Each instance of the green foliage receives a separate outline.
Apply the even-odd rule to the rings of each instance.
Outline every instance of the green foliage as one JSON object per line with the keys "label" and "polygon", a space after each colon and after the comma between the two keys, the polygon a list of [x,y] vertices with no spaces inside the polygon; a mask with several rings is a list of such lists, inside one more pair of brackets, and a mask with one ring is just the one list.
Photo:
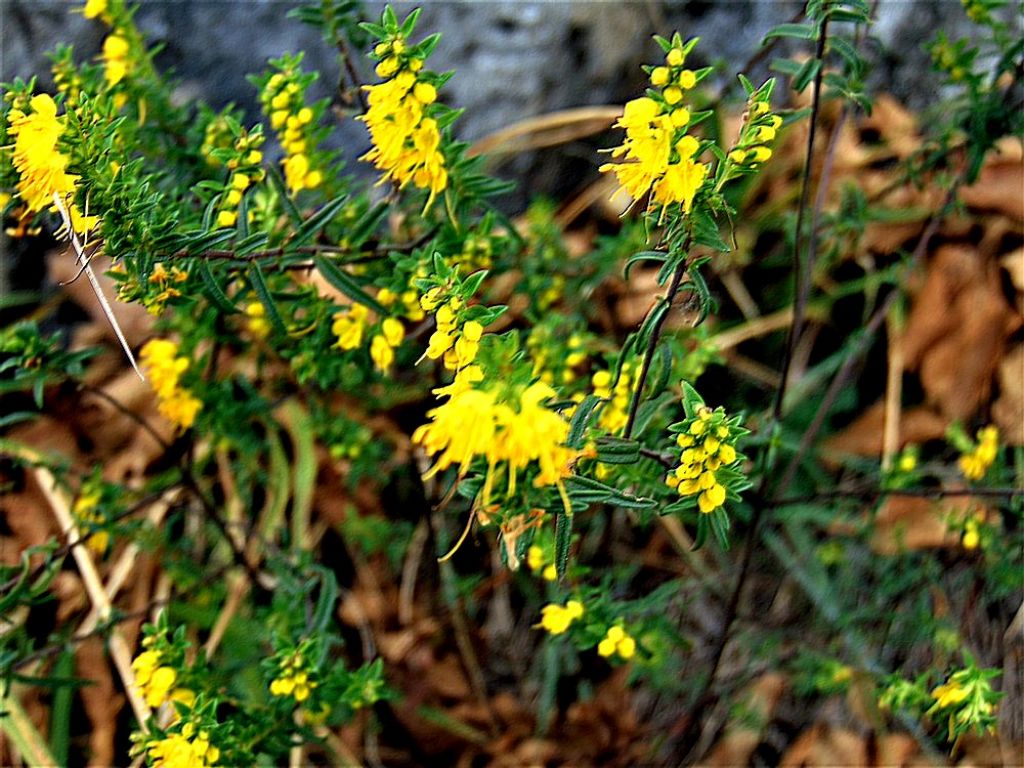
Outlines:
{"label": "green foliage", "polygon": [[[734,638],[754,670],[774,663],[793,671],[798,696],[822,699],[869,680],[883,710],[941,727],[948,742],[995,727],[997,673],[980,664],[928,600],[929,585],[972,581],[991,605],[1019,591],[1021,555],[999,530],[1024,523],[1007,451],[992,428],[953,427],[945,445],[905,446],[883,469],[875,460],[822,462],[817,441],[863,403],[845,380],[917,264],[911,253],[852,278],[848,266],[872,224],[919,222],[947,211],[891,210],[852,183],[828,211],[786,200],[751,223],[750,193],[771,170],[785,128],[806,119],[817,125],[825,101],[841,101],[844,116],[871,109],[860,42],[871,20],[864,0],[809,2],[804,21],[775,27],[764,44],[786,41],[806,56],[772,63],[794,92],[811,88],[811,108],[780,112],[780,83],[738,77],[742,116],[735,136],[718,136],[726,109],[701,93],[713,68],[686,69],[698,39],[656,37],[663,61],[645,68],[652,87],[628,104],[618,125],[627,135],[605,167],[635,198],[633,215],[576,254],[554,202],[538,200],[515,222],[494,206],[507,187],[452,134],[460,111],[442,102],[449,74],[425,68],[441,37],[416,37],[417,9],[402,19],[388,6],[378,23],[365,21],[360,2],[308,2],[291,15],[319,28],[340,54],[338,73],[305,72],[302,54],[282,56],[251,77],[264,117],[177,103],[124,3],[109,0],[96,17],[110,29],[101,61],[79,64],[66,46],[53,55],[59,114],[48,123],[35,81],[6,84],[0,134],[0,182],[6,215],[23,227],[60,225],[49,205],[30,210],[30,187],[65,182],[63,205],[97,219],[75,235],[110,257],[120,302],[139,304],[157,319],[140,356],[165,430],[145,424],[161,453],[137,482],[111,482],[101,459],[85,469],[2,438],[16,487],[43,467],[57,474],[74,530],[0,568],[0,612],[7,618],[0,658],[13,679],[55,689],[52,752],[66,757],[72,692],[67,651],[78,639],[66,625],[40,637],[26,617],[55,595],[55,578],[68,559],[106,567],[130,545],[158,563],[164,592],[131,670],[117,670],[135,706],[134,753],[155,765],[187,752],[197,764],[278,764],[316,748],[337,762],[327,733],[374,716],[404,694],[374,650],[356,591],[374,589],[381,604],[395,596],[406,623],[425,561],[475,686],[473,648],[465,628],[491,621],[482,598],[500,581],[538,649],[528,664],[539,729],[554,727],[566,676],[584,693],[616,667],[628,665],[630,682],[702,706],[719,686],[719,663]],[[955,190],[978,177],[984,158],[1002,137],[1020,133],[1021,44],[999,20],[998,2],[971,0],[965,9],[986,35],[978,44],[937,36],[932,57],[955,92],[924,146],[897,174],[901,180]],[[86,389],[95,349],[69,349],[65,338],[24,320],[0,330],[0,397],[16,405],[0,419],[6,431]],[[880,554],[872,546],[874,520],[886,496],[940,494],[955,485],[991,491],[995,510],[950,516],[964,567],[945,570],[931,554],[905,548]],[[791,343],[765,342],[784,370],[771,394],[720,385],[722,368],[747,330],[734,309],[748,313],[729,278],[767,247],[757,299],[772,313],[795,305]],[[747,579],[760,566],[759,587],[781,573],[808,601],[798,637],[734,626]],[[788,377],[807,315],[830,316],[847,299],[862,301],[865,323],[822,353],[812,342],[802,376]],[[368,180],[327,149],[338,112],[356,112],[370,133],[378,179]],[[631,328],[616,325],[613,292],[643,272],[657,291]],[[320,76],[342,80],[336,97],[307,104],[306,89]],[[51,647],[65,650],[53,672],[23,672]],[[114,638],[122,616],[105,610],[95,632]],[[136,516],[157,498],[167,514],[158,525]],[[663,531],[683,565],[662,566]],[[360,83],[356,51],[382,82]],[[710,667],[693,671],[694,648],[703,641]],[[708,642],[707,608],[722,621]],[[477,738],[474,727],[448,722],[450,730]],[[820,155],[809,132],[807,168]]]}

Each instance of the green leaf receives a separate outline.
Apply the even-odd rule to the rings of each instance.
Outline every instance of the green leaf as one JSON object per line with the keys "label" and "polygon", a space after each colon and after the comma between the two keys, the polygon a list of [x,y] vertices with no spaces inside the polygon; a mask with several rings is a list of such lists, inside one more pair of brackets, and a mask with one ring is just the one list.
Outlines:
{"label": "green leaf", "polygon": [[285,334],[287,330],[272,298],[261,269],[258,263],[254,261],[250,263],[249,273],[251,284],[258,298],[263,305],[268,318],[277,332]]}
{"label": "green leaf", "polygon": [[776,26],[764,35],[763,42],[776,37],[785,37],[806,40],[817,40],[818,36],[818,30],[816,25],[787,23]]}
{"label": "green leaf", "polygon": [[628,280],[632,266],[637,263],[644,261],[650,261],[664,263],[669,255],[666,252],[650,250],[637,253],[630,257],[625,266],[624,271],[624,278]]}
{"label": "green leaf", "polygon": [[370,208],[352,225],[352,229],[347,234],[347,239],[352,248],[359,248],[367,241],[386,216],[390,209],[388,204],[382,202]]}
{"label": "green leaf", "polygon": [[354,301],[363,305],[373,310],[383,317],[389,316],[389,311],[374,298],[364,291],[354,278],[336,265],[327,257],[322,254],[316,254],[313,258],[314,264],[318,270],[331,285]]}
{"label": "green leaf", "polygon": [[272,185],[276,191],[286,214],[295,226],[301,226],[303,222],[302,215],[291,199],[284,180],[276,167],[271,166],[269,170],[268,177]]}
{"label": "green leaf", "polygon": [[590,394],[576,407],[571,420],[565,444],[571,448],[576,449],[582,448],[586,432],[591,422],[593,413],[604,401],[596,395]]}
{"label": "green leaf", "polygon": [[689,382],[683,381],[681,382],[683,393],[682,402],[687,419],[695,417],[699,408],[705,405],[705,401],[693,386]]}
{"label": "green leaf", "polygon": [[709,518],[710,527],[716,538],[723,550],[728,550],[730,546],[728,535],[730,525],[728,516],[721,506],[709,515],[702,515]]}
{"label": "green leaf", "polygon": [[291,247],[298,247],[307,243],[327,225],[344,205],[347,200],[347,195],[341,195],[327,203],[302,223],[296,230],[293,238],[289,245]]}
{"label": "green leaf", "polygon": [[566,480],[566,489],[589,491],[602,494],[602,500],[624,508],[647,509],[657,506],[654,500],[633,495],[602,483],[596,480],[578,475],[573,475]]}
{"label": "green leaf", "polygon": [[334,573],[327,568],[316,568],[316,572],[320,578],[321,584],[319,596],[313,614],[310,628],[312,634],[316,635],[325,632],[332,620],[334,610],[338,597],[338,586]]}
{"label": "green leaf", "polygon": [[239,312],[225,292],[223,291],[213,275],[207,260],[203,259],[198,259],[199,270],[199,274],[203,282],[204,289],[204,293],[221,312],[225,314],[235,314]]}
{"label": "green leaf", "polygon": [[811,82],[817,75],[821,68],[822,63],[820,59],[808,59],[803,66],[798,74],[793,78],[792,85],[793,89],[801,93]]}
{"label": "green leaf", "polygon": [[573,516],[567,514],[563,511],[558,511],[556,515],[555,526],[555,563],[557,576],[561,580],[566,575],[571,539]]}
{"label": "green leaf", "polygon": [[640,446],[635,440],[609,436],[603,436],[596,441],[598,461],[607,464],[616,464],[621,465],[638,463],[640,456]]}

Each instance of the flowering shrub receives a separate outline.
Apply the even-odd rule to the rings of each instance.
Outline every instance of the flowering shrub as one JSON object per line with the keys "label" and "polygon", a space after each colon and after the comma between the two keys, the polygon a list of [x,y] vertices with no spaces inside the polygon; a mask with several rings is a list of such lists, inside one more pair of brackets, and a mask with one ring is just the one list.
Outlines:
{"label": "flowering shrub", "polygon": [[[0,569],[0,603],[11,613],[0,652],[19,680],[54,687],[54,722],[70,719],[73,674],[36,665],[48,653],[103,635],[132,716],[131,755],[152,766],[255,765],[381,761],[377,732],[385,724],[412,742],[411,709],[478,747],[499,730],[474,632],[485,625],[494,647],[515,631],[540,661],[532,662],[509,642],[509,668],[522,669],[537,729],[554,728],[569,676],[582,697],[597,684],[643,685],[690,708],[659,759],[686,757],[713,702],[738,695],[750,672],[723,681],[726,649],[759,670],[776,663],[811,682],[796,689],[823,697],[860,683],[893,719],[911,715],[950,742],[995,728],[1000,698],[994,669],[983,666],[943,619],[880,629],[852,595],[868,583],[895,603],[924,593],[935,562],[911,550],[874,558],[869,527],[884,499],[923,496],[994,500],[947,515],[958,559],[984,576],[993,605],[1020,587],[1018,556],[996,531],[1021,524],[1021,494],[1008,488],[1010,450],[993,424],[979,429],[975,442],[957,421],[945,441],[897,446],[877,462],[819,463],[816,447],[856,357],[891,311],[913,258],[851,281],[847,254],[815,267],[816,246],[857,239],[859,209],[828,219],[808,201],[817,127],[826,97],[842,99],[843,118],[866,106],[857,36],[839,36],[829,23],[868,24],[865,2],[810,2],[805,23],[781,25],[768,36],[816,43],[813,58],[775,64],[796,92],[813,85],[810,109],[789,108],[775,77],[757,85],[741,73],[732,103],[711,93],[716,68],[697,65],[698,38],[659,37],[644,94],[624,104],[594,166],[629,210],[581,255],[569,253],[558,211],[539,200],[517,221],[504,213],[499,196],[509,189],[458,136],[458,116],[443,86],[454,76],[428,68],[440,36],[418,33],[418,11],[363,22],[358,2],[327,0],[297,10],[339,49],[340,91],[314,101],[319,73],[304,71],[302,54],[283,55],[251,78],[263,117],[179,103],[123,0],[88,0],[80,11],[106,35],[97,62],[81,61],[66,47],[53,56],[54,94],[32,81],[5,84],[0,139],[0,201],[14,237],[49,230],[88,279],[98,305],[146,385],[127,396],[101,388],[86,367],[101,351],[73,349],[29,319],[0,331],[2,388],[19,399],[5,430],[94,396],[142,426],[124,473],[79,446],[59,456],[12,435],[0,447],[53,510],[61,534]],[[906,180],[953,189],[937,221],[980,171],[988,150],[1019,124],[999,77],[1020,80],[1019,52],[984,2],[971,2],[969,16],[990,30],[1000,69],[988,86],[966,47],[936,49],[937,63],[989,115],[980,125],[966,108],[929,153],[905,160]],[[759,185],[771,183],[791,125],[808,134],[794,215],[759,223],[771,236],[769,259],[791,249],[795,262],[777,291],[793,309],[762,317],[736,270],[756,249],[747,219]],[[813,636],[785,639],[736,624],[751,578],[771,587],[769,555],[813,603]],[[423,658],[452,652],[487,722],[459,722],[416,699]],[[857,337],[811,360],[810,301],[814,286],[834,282],[816,312],[856,293],[873,314]],[[93,607],[76,634],[65,613],[51,636],[27,619],[43,595],[55,596],[69,556]],[[719,373],[739,343],[782,328],[781,374],[749,360],[745,369],[763,389],[723,385]],[[625,325],[607,298],[639,271],[656,290]],[[339,119],[360,123],[368,144],[355,173],[331,139]],[[30,725],[11,725],[18,747],[67,763],[68,735],[43,743]],[[152,593],[130,612],[114,605],[132,567],[152,577]],[[144,338],[129,340],[121,326],[129,303],[146,309]],[[928,176],[946,168],[958,130],[964,159],[956,180]],[[879,505],[840,511],[836,498]],[[102,424],[78,441],[101,443]],[[917,559],[906,577],[897,558]],[[964,668],[944,676],[958,653]]]}

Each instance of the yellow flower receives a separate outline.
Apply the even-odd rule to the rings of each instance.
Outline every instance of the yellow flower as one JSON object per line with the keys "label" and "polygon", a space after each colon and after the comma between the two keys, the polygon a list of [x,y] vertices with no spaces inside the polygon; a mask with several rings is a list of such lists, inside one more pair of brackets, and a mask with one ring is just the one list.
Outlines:
{"label": "yellow flower", "polygon": [[969,692],[956,681],[950,679],[950,681],[935,688],[932,692],[932,696],[936,701],[937,708],[944,708],[957,705],[967,698]]}
{"label": "yellow flower", "polygon": [[476,389],[468,389],[453,394],[446,403],[428,412],[431,422],[417,428],[412,437],[413,443],[421,444],[428,455],[441,454],[427,474],[428,478],[454,464],[459,465],[459,475],[465,475],[474,457],[486,455],[491,448],[497,431],[496,412],[497,403],[494,394]]}
{"label": "yellow flower", "polygon": [[178,346],[174,342],[164,339],[153,339],[144,346],[140,354],[142,366],[148,375],[152,387],[158,396],[158,410],[167,418],[183,430],[190,428],[203,404],[189,392],[179,385],[180,376],[188,370],[189,362],[187,358],[177,356]]}
{"label": "yellow flower", "polygon": [[347,312],[337,314],[332,324],[332,332],[338,339],[335,346],[343,350],[351,350],[360,347],[369,312],[367,308],[361,305],[353,304]]}
{"label": "yellow flower", "polygon": [[[625,129],[626,136],[622,144],[610,150],[612,157],[623,161],[603,164],[598,170],[615,174],[622,189],[635,200],[650,192],[652,201],[664,205],[679,203],[686,214],[690,211],[693,199],[707,176],[707,166],[693,161],[700,142],[684,133],[690,118],[690,112],[681,106],[665,111],[660,103],[646,96],[628,102],[616,126]],[[664,101],[671,107],[680,104],[683,94],[679,86],[670,85],[663,90]]]}
{"label": "yellow flower", "polygon": [[384,336],[378,334],[371,339],[370,354],[376,368],[382,372],[386,372],[394,361],[395,355],[392,347]]}
{"label": "yellow flower", "polygon": [[15,139],[13,150],[13,165],[18,174],[17,189],[30,214],[45,210],[58,211],[53,195],[58,195],[68,211],[75,232],[84,233],[99,224],[96,216],[84,217],[73,202],[79,176],[66,173],[68,159],[56,148],[63,130],[63,118],[58,118],[56,104],[48,94],[38,94],[30,100],[31,113],[26,114],[15,108],[8,113],[9,132]]}
{"label": "yellow flower", "polygon": [[962,455],[959,460],[959,466],[966,479],[977,481],[983,479],[998,455],[998,429],[993,425],[988,425],[977,432],[978,443],[973,450]]}
{"label": "yellow flower", "polygon": [[177,678],[177,674],[173,668],[166,666],[160,666],[160,656],[156,651],[148,650],[140,654],[132,663],[132,669],[135,674],[135,684],[140,693],[151,708],[157,708],[170,698],[171,691]]}
{"label": "yellow flower", "polygon": [[83,16],[90,19],[97,18],[105,18],[108,10],[108,0],[87,0],[83,9]]}
{"label": "yellow flower", "polygon": [[103,45],[102,55],[105,65],[105,78],[108,84],[112,86],[117,85],[126,75],[129,69],[130,44],[124,36],[115,32],[106,38]]}
{"label": "yellow flower", "polygon": [[608,629],[604,638],[598,643],[597,650],[599,655],[607,658],[617,653],[622,659],[629,659],[635,654],[636,642],[620,625],[613,625]]}
{"label": "yellow flower", "polygon": [[438,194],[447,187],[448,177],[444,158],[440,150],[441,137],[436,121],[424,114],[424,107],[434,102],[438,96],[433,85],[419,80],[409,68],[398,72],[398,60],[393,58],[384,60],[377,68],[378,75],[387,79],[381,84],[364,86],[369,107],[366,113],[358,118],[367,125],[373,146],[361,159],[370,162],[383,173],[379,183],[394,180],[401,189],[410,183],[419,188],[430,191],[424,210],[429,208]]}
{"label": "yellow flower", "polygon": [[581,617],[584,611],[582,603],[576,600],[569,600],[564,607],[557,604],[548,604],[542,608],[542,617],[539,626],[553,635],[562,634],[567,631],[573,621]]}
{"label": "yellow flower", "polygon": [[197,735],[191,723],[187,723],[183,728],[181,733],[169,733],[163,738],[150,743],[146,750],[151,768],[207,768],[216,764],[220,755],[220,750],[209,743],[208,733],[200,731]]}

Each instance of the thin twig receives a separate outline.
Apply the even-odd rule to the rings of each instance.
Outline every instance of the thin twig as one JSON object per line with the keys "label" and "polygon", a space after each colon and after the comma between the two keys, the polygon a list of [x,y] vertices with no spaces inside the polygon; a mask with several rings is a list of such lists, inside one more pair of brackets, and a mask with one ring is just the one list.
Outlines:
{"label": "thin twig", "polygon": [[846,499],[862,501],[876,501],[887,496],[925,498],[936,498],[979,497],[1011,500],[1016,497],[1024,497],[1024,488],[997,487],[999,488],[908,488],[892,489],[878,488],[856,489],[840,489],[819,493],[768,500],[765,504],[770,508],[825,502]]}
{"label": "thin twig", "polygon": [[[135,675],[132,668],[131,652],[122,634],[115,628],[108,638],[109,651],[138,724],[143,733],[149,732],[147,724],[152,712],[135,683]],[[56,478],[44,467],[37,467],[31,471],[39,488],[47,500],[63,535],[68,538],[80,538],[71,510],[70,503],[58,488]],[[83,585],[101,621],[111,618],[113,608],[88,549],[84,547],[75,547],[73,554]]]}
{"label": "thin twig", "polygon": [[[660,337],[662,328],[669,315],[668,310],[661,315],[651,332],[639,375],[635,383],[629,407],[627,422],[624,428],[623,437],[628,438],[632,435],[644,387]],[[673,275],[665,296],[662,300],[671,309],[677,295],[688,266],[688,262],[685,258],[677,267]]]}
{"label": "thin twig", "polygon": [[[793,259],[797,283],[796,297],[779,384],[772,410],[772,423],[778,426],[782,417],[783,403],[793,357],[802,331],[809,297],[812,254],[805,260],[801,258],[800,250],[804,219],[810,199],[811,175],[819,112],[828,22],[827,18],[821,23],[815,57],[821,63],[814,81],[808,138],[803,174],[803,181],[794,240]],[[721,631],[712,651],[708,672],[689,712],[689,724],[680,742],[693,744],[695,732],[701,723],[698,713],[707,707],[712,697],[711,692],[737,615],[740,598],[747,579],[765,507],[763,502],[769,475],[767,464],[768,447],[761,454],[761,480],[756,493],[752,495],[753,513],[746,532],[740,568],[726,608]]]}
{"label": "thin twig", "polygon": [[139,368],[129,345],[104,294],[90,263],[91,255],[87,256],[72,225],[71,218],[66,207],[59,194],[55,191],[52,198],[63,220],[71,244],[96,296],[98,301],[122,348],[132,367],[143,382],[145,377]]}

